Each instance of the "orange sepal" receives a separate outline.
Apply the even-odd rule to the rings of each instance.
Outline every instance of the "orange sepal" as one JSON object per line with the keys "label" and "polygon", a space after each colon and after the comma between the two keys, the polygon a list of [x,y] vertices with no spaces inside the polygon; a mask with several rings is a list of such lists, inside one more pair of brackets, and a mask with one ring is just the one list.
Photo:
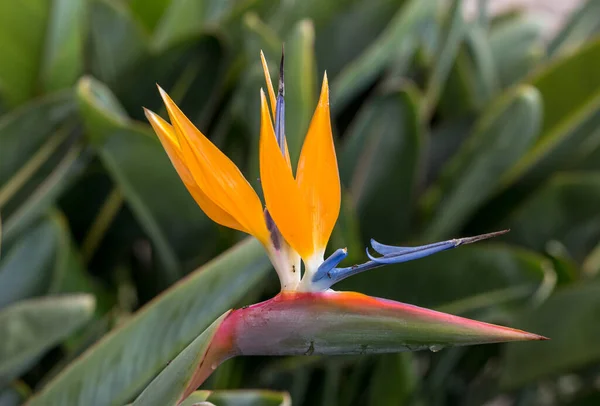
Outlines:
{"label": "orange sepal", "polygon": [[312,230],[308,208],[294,179],[290,167],[287,163],[277,143],[264,92],[261,89],[261,119],[260,142],[260,170],[261,182],[266,203],[269,212],[282,235],[291,247],[298,252],[303,259],[309,258],[313,253]]}
{"label": "orange sepal", "polygon": [[243,227],[243,231],[253,235],[264,244],[268,242],[269,235],[265,222],[262,205],[257,195],[251,186],[234,163],[197,129],[164,91],[159,87],[160,92],[167,109],[173,127],[177,136],[182,154],[187,167],[199,188],[219,207],[230,215]]}
{"label": "orange sepal", "polygon": [[145,115],[153,128],[171,161],[179,176],[194,199],[200,207],[210,219],[217,223],[227,227],[247,232],[242,225],[208,198],[197,185],[185,162],[174,130],[171,125],[153,112],[144,108]]}
{"label": "orange sepal", "polygon": [[296,175],[297,182],[311,214],[311,219],[310,223],[313,227],[315,252],[324,250],[338,217],[341,203],[341,189],[336,156],[330,120],[329,95],[327,76],[325,75],[323,81],[320,97],[306,136],[299,160]]}

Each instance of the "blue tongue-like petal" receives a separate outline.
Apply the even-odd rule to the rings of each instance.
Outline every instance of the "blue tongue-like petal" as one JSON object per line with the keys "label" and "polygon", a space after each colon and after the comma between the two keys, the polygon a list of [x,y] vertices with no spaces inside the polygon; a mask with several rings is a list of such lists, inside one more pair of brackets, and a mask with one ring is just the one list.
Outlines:
{"label": "blue tongue-like petal", "polygon": [[472,243],[504,234],[510,230],[505,230],[497,232],[470,237],[449,240],[420,246],[414,247],[408,247],[394,246],[382,244],[372,239],[371,242],[372,248],[378,253],[382,255],[381,257],[375,257],[367,251],[369,259],[381,264],[392,264],[406,262],[416,259],[422,258],[438,252],[457,247],[458,246]]}
{"label": "blue tongue-like petal", "polygon": [[285,105],[284,98],[285,94],[284,79],[284,50],[282,46],[282,51],[280,65],[278,87],[278,92],[276,101],[275,124],[275,132],[277,141],[283,155],[285,156]]}
{"label": "blue tongue-like petal", "polygon": [[449,240],[415,247],[410,247],[394,246],[382,244],[374,240],[371,240],[372,249],[383,256],[377,257],[373,256],[367,249],[367,254],[370,260],[362,264],[344,268],[334,268],[343,258],[343,257],[334,264],[332,259],[337,259],[336,253],[326,260],[313,277],[312,281],[315,287],[322,289],[327,289],[336,283],[350,276],[385,265],[406,262],[428,256],[442,251],[494,237],[507,233],[509,230],[501,231],[470,237]]}

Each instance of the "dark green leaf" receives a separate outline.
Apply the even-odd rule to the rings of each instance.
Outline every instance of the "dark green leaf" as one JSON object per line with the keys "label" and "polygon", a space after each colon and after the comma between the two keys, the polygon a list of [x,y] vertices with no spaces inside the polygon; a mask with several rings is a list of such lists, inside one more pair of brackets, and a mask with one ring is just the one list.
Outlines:
{"label": "dark green leaf", "polygon": [[58,224],[50,219],[46,219],[16,240],[8,251],[4,252],[0,265],[0,309],[19,300],[41,295],[47,291],[53,277],[57,252],[59,243],[59,231]]}
{"label": "dark green leaf", "polygon": [[513,164],[518,161],[534,142],[538,134],[542,111],[540,96],[536,89],[529,86],[522,86],[508,93],[490,106],[478,122],[462,148],[446,168],[438,186],[430,191],[424,203],[436,211],[425,235],[427,240],[437,240],[456,232],[470,214],[489,198],[499,187],[498,179],[510,170]]}
{"label": "dark green leaf", "polygon": [[600,359],[600,326],[598,320],[600,309],[600,284],[587,282],[570,286],[557,292],[538,308],[519,315],[516,326],[531,329],[550,338],[550,340],[534,345],[523,343],[507,345],[503,359],[502,384],[505,388],[515,388],[539,379],[552,376],[585,366]]}
{"label": "dark green leaf", "polygon": [[397,354],[391,354],[379,357],[377,364],[371,378],[371,382],[369,398],[370,405],[375,406],[393,406],[407,404],[414,392],[418,381],[418,377],[414,368],[414,358],[412,353],[399,353]]}
{"label": "dark green leaf", "polygon": [[544,251],[548,243],[554,240],[559,241],[566,246],[571,256],[580,261],[591,251],[600,239],[600,213],[598,209],[600,205],[600,173],[569,173],[554,175],[549,181],[512,213],[506,223],[513,231],[506,237],[512,241],[539,251]]}
{"label": "dark green leaf", "polygon": [[361,225],[363,235],[388,241],[399,241],[408,228],[417,173],[422,134],[419,119],[419,97],[415,89],[410,87],[398,90],[390,91],[376,97],[359,112],[346,137],[346,142],[340,156],[340,174],[343,184],[348,187],[358,213],[363,221]]}
{"label": "dark green leaf", "polygon": [[66,338],[90,319],[93,314],[95,306],[95,301],[92,295],[51,296],[43,298],[26,300],[0,310],[0,335],[2,339],[0,343],[0,385],[19,375],[40,355]]}
{"label": "dark green leaf", "polygon": [[343,70],[336,78],[332,85],[331,102],[335,109],[341,110],[352,98],[372,84],[376,78],[388,64],[396,60],[396,50],[403,50],[401,45],[406,41],[413,41],[422,23],[434,15],[436,2],[428,0],[423,1],[409,0],[398,10],[386,28],[374,42],[356,59]]}
{"label": "dark green leaf", "polygon": [[91,73],[100,80],[111,85],[117,81],[120,75],[132,66],[142,57],[148,53],[148,39],[142,28],[137,22],[122,2],[118,2],[106,0],[91,0],[89,28],[90,41],[89,50],[89,61]]}
{"label": "dark green leaf", "polygon": [[[0,194],[5,194],[3,188],[6,184],[29,159],[33,158],[35,154],[66,120],[73,116],[76,107],[71,92],[60,92],[34,101],[3,116],[0,120]],[[0,207],[5,203],[5,198],[0,198]],[[39,167],[41,163],[35,165]]]}
{"label": "dark green leaf", "polygon": [[466,26],[463,17],[463,0],[453,0],[443,28],[440,32],[441,39],[437,42],[439,44],[435,54],[435,60],[430,74],[428,78],[423,101],[424,105],[424,111],[427,116],[432,114],[443,86],[449,74],[458,52],[461,43],[466,32]]}

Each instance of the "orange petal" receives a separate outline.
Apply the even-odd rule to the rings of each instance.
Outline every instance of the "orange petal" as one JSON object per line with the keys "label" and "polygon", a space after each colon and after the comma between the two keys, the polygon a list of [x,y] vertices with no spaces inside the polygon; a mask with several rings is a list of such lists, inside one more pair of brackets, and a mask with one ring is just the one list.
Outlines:
{"label": "orange petal", "polygon": [[166,107],[179,142],[181,152],[187,167],[196,183],[205,195],[221,209],[232,217],[242,226],[243,230],[253,235],[266,245],[269,237],[265,222],[262,205],[257,195],[251,186],[234,163],[200,132],[182,112],[165,92],[159,88],[162,97]]}
{"label": "orange petal", "polygon": [[262,50],[260,52],[261,62],[265,78],[267,89],[269,96],[272,113],[273,121],[274,121],[276,106],[276,98],[274,90],[267,63]]}
{"label": "orange petal", "polygon": [[290,246],[299,253],[303,259],[309,258],[313,253],[312,230],[308,208],[294,179],[290,168],[281,152],[277,143],[272,123],[270,119],[267,103],[263,92],[261,89],[261,122],[260,145],[260,170],[261,182],[268,210],[279,230]]}
{"label": "orange petal", "polygon": [[320,98],[307,133],[300,156],[296,176],[297,182],[311,213],[315,247],[315,251],[324,250],[339,214],[341,198],[340,182],[330,120],[329,95],[328,83],[326,73],[323,80]]}
{"label": "orange petal", "polygon": [[200,207],[211,220],[224,226],[242,231],[249,232],[238,222],[233,217],[223,210],[208,198],[197,185],[186,165],[174,130],[171,125],[150,110],[144,109],[147,118],[162,144],[177,172],[190,193]]}

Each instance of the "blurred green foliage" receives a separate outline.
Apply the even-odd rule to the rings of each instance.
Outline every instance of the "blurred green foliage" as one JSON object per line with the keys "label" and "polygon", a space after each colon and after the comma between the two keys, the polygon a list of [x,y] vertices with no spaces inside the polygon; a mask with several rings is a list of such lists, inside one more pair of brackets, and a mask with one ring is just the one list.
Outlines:
{"label": "blurred green foliage", "polygon": [[[257,187],[259,88],[264,86],[258,53],[262,48],[274,69],[283,42],[286,46],[287,126],[290,155],[296,161],[317,97],[317,91],[324,69],[330,78],[334,132],[345,197],[330,249],[349,246],[348,263],[364,260],[363,248],[371,237],[388,244],[411,244],[511,228],[502,239],[355,276],[335,286],[526,329],[550,337],[551,341],[450,349],[435,353],[405,353],[385,356],[234,359],[222,366],[205,385],[208,389],[260,388],[289,392],[294,405],[477,405],[503,398],[516,405],[592,405],[600,400],[600,43],[599,1],[588,0],[553,38],[544,39],[541,27],[519,11],[492,17],[483,12],[471,22],[464,19],[461,1],[409,0],[237,0],[26,0],[0,3],[0,203],[1,229],[0,284],[0,406],[19,405],[32,396],[34,405],[119,405],[133,400],[166,365],[228,308],[274,295],[279,285],[259,244],[248,240],[231,249],[244,236],[211,223],[189,196],[143,117],[142,106],[164,113],[155,83],[166,89],[196,125],[233,159]],[[281,392],[196,392],[193,399],[221,405],[269,405],[290,402]]]}

